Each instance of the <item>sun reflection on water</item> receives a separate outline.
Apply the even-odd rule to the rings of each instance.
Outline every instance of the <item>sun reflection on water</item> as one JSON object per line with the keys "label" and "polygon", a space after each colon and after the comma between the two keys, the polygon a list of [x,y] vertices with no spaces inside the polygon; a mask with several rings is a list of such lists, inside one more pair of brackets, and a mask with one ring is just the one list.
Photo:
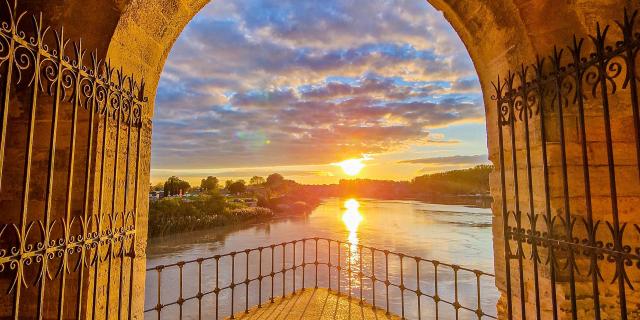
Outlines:
{"label": "sun reflection on water", "polygon": [[363,217],[359,211],[360,203],[354,199],[350,199],[344,202],[344,206],[346,209],[342,216],[342,219],[346,227],[349,232],[348,240],[352,245],[353,248],[357,248],[358,242],[358,228],[363,219]]}
{"label": "sun reflection on water", "polygon": [[[347,243],[345,245],[345,249],[348,253],[346,260],[347,268],[355,271],[363,267],[360,266],[361,260],[361,253],[359,249],[358,227],[364,219],[359,210],[360,206],[359,202],[355,199],[348,199],[344,204],[345,210],[342,215],[342,220],[349,234]],[[348,280],[349,286],[349,290],[359,288],[360,284],[359,278],[357,277],[355,273],[352,273]]]}

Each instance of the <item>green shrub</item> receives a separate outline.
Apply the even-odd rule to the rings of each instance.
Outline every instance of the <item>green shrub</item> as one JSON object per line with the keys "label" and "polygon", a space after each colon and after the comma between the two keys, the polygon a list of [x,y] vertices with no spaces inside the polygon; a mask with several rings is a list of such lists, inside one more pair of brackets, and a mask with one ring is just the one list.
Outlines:
{"label": "green shrub", "polygon": [[270,217],[274,214],[268,209],[259,207],[251,208],[244,207],[243,205],[227,203],[223,197],[219,195],[201,195],[187,200],[180,198],[166,198],[150,203],[149,212],[149,236],[151,237],[228,225],[230,224]]}

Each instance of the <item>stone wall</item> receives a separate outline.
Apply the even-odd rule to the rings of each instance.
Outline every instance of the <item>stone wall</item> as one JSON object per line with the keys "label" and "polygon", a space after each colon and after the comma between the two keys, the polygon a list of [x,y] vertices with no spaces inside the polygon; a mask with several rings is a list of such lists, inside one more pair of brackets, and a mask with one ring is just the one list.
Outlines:
{"label": "stone wall", "polygon": [[[637,6],[635,2],[622,0],[526,1],[504,0],[479,0],[473,1],[431,0],[431,4],[441,11],[461,37],[468,50],[478,72],[485,98],[489,153],[494,164],[499,164],[499,150],[497,125],[498,109],[491,97],[494,93],[492,83],[500,75],[504,76],[509,69],[516,70],[521,63],[532,63],[537,55],[546,56],[554,46],[568,43],[574,33],[581,37],[593,33],[597,21],[607,23],[621,18],[623,6]],[[55,27],[63,24],[71,37],[82,37],[86,47],[96,48],[99,58],[110,59],[113,64],[125,67],[126,72],[144,78],[151,107],[163,65],[173,44],[186,25],[209,0],[54,0],[50,1],[20,0],[20,7],[27,10],[44,12],[46,20]],[[627,133],[632,124],[627,108],[617,115],[613,124],[617,165],[621,195],[620,202],[621,219],[626,222],[637,222],[638,216],[634,211],[639,202],[633,136]],[[578,129],[575,112],[570,111],[565,115],[570,196],[573,216],[584,215],[584,189],[581,184],[582,168]],[[605,218],[610,217],[610,200],[602,139],[589,141],[595,216]],[[502,219],[500,172],[496,170],[492,176],[491,183],[494,200],[494,246],[497,286],[505,293],[504,237]],[[558,135],[550,129],[548,148],[550,163],[551,209],[555,213],[561,212],[564,205],[563,180],[558,166],[559,160]],[[532,183],[534,187],[534,212],[544,212],[546,204],[542,183],[543,177],[540,154],[540,130],[532,127]],[[141,274],[144,269],[144,250],[146,243],[147,183],[141,183],[138,198],[140,203],[137,227],[137,262],[135,269]],[[532,261],[527,260],[522,263],[525,277],[525,299],[529,316],[534,305]],[[521,192],[519,205],[524,213],[530,211],[525,161],[519,161],[518,172],[521,178],[517,187]],[[144,132],[140,181],[149,181],[150,149],[150,126]],[[594,106],[588,108],[587,125],[591,137],[598,136],[597,132],[602,130],[600,108]],[[549,311],[549,271],[540,267],[540,287],[545,320]],[[134,284],[136,315],[141,319],[144,277],[137,276]],[[519,284],[517,260],[511,260],[514,295],[514,313],[519,316]],[[514,207],[514,184],[509,174],[506,179],[507,201],[511,211]],[[558,286],[559,301],[565,310],[567,306],[565,283]],[[100,289],[104,290],[108,272],[103,265],[99,272]],[[612,99],[613,109],[628,105],[628,97]],[[614,293],[604,292],[602,300],[615,309]],[[547,128],[554,128],[558,119],[549,116]],[[580,282],[579,292],[587,292],[589,282]],[[589,298],[579,306],[588,313]],[[524,150],[518,149],[517,159],[525,159]],[[517,141],[522,142],[522,127],[518,127]],[[124,207],[123,196],[116,200],[116,206]],[[504,156],[511,160],[511,151],[505,146]],[[97,180],[94,184],[94,190],[99,190],[101,181]],[[627,240],[637,244],[639,235]],[[106,181],[103,187],[110,188],[113,182]],[[499,310],[504,311],[504,295]],[[512,167],[505,167],[506,172],[513,172]],[[100,170],[95,170],[95,177],[100,177]],[[93,204],[94,210],[98,205],[96,200]],[[114,170],[108,165],[104,170]],[[108,195],[103,201],[111,201]],[[120,187],[125,182],[118,180]],[[511,139],[507,133],[505,140]]]}

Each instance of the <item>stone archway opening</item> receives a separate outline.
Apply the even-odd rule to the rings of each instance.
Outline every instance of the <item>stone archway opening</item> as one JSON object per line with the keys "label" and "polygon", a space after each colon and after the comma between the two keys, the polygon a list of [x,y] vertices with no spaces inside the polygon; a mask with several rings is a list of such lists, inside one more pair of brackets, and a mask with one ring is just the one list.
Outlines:
{"label": "stone archway opening", "polygon": [[[320,9],[302,5],[276,12],[253,13],[257,5],[213,3],[205,7],[179,38],[167,60],[155,100],[153,162],[157,170],[154,182],[169,178],[172,168],[180,169],[185,159],[190,159],[191,171],[182,173],[188,177],[201,169],[206,178],[206,168],[245,168],[274,166],[276,171],[282,166],[332,164],[347,159],[379,154],[393,148],[394,138],[402,138],[396,145],[418,143],[452,143],[459,137],[446,137],[446,142],[434,132],[440,128],[471,123],[478,125],[458,129],[479,138],[465,143],[465,150],[455,150],[459,155],[486,155],[484,110],[475,70],[463,45],[446,20],[427,4],[419,2],[399,5],[382,4],[365,8],[350,2],[339,8],[347,16],[339,20],[329,12],[319,15],[315,24],[301,23],[298,17],[290,17],[295,25],[287,26],[280,21],[270,22],[295,11],[301,16]],[[394,24],[368,21],[365,15],[373,15],[365,9],[388,14],[381,20],[406,20]],[[289,153],[284,148],[294,142],[283,137],[290,133],[302,144]],[[336,164],[335,169],[313,167],[346,179]],[[368,176],[364,173],[359,178],[388,179],[391,175]],[[338,183],[337,179],[326,178],[311,183]],[[414,176],[402,172],[396,179],[411,180]],[[383,115],[374,107],[388,107]],[[303,118],[306,111],[312,114],[306,122]],[[322,30],[329,25],[340,31]],[[346,25],[345,19],[350,19],[353,25]],[[240,123],[231,129],[230,122]],[[368,119],[361,113],[371,112]]]}
{"label": "stone archway opening", "polygon": [[[162,155],[174,161],[185,163],[184,159],[189,159],[189,150],[192,146],[185,143],[192,139],[189,133],[199,129],[207,129],[215,123],[219,123],[215,129],[224,132],[220,134],[209,134],[206,140],[230,140],[235,135],[224,130],[235,122],[242,123],[243,127],[263,129],[259,138],[249,132],[245,135],[263,140],[282,133],[269,127],[270,123],[277,123],[293,133],[305,131],[305,128],[297,128],[295,123],[288,123],[284,115],[279,113],[281,109],[286,109],[286,115],[298,119],[295,115],[290,115],[296,111],[290,109],[299,108],[313,113],[312,119],[318,119],[314,126],[325,127],[328,122],[337,123],[338,121],[331,117],[335,111],[332,108],[331,104],[312,106],[315,111],[304,109],[304,105],[316,103],[323,99],[330,100],[336,97],[325,94],[318,99],[314,99],[312,95],[308,94],[309,98],[304,100],[305,93],[297,88],[304,87],[318,87],[313,91],[317,94],[328,91],[331,85],[339,85],[326,80],[329,76],[355,78],[352,88],[344,89],[346,84],[342,83],[341,90],[357,91],[361,88],[384,86],[385,80],[394,77],[402,77],[402,82],[409,82],[416,81],[434,83],[439,81],[436,75],[421,77],[412,73],[397,74],[390,72],[383,73],[376,77],[368,77],[363,74],[367,73],[351,66],[358,71],[349,70],[348,74],[338,67],[326,71],[322,70],[318,71],[311,65],[305,65],[305,62],[297,63],[294,68],[301,69],[305,76],[302,83],[296,83],[292,90],[280,88],[290,86],[285,81],[284,85],[281,74],[285,74],[293,83],[297,73],[290,74],[277,68],[281,65],[280,59],[293,59],[287,50],[276,50],[271,48],[280,43],[291,39],[280,38],[275,34],[267,36],[263,39],[256,39],[257,35],[252,33],[246,36],[259,44],[245,44],[241,34],[241,40],[235,40],[227,34],[239,36],[234,28],[222,29],[219,25],[228,26],[223,23],[239,14],[248,16],[268,13],[252,12],[248,13],[233,11],[223,15],[218,11],[212,11],[217,7],[225,4],[220,2],[213,2],[198,15],[205,15],[195,17],[193,24],[187,27],[174,46],[165,66],[165,72],[159,82],[154,118],[154,142],[160,142],[153,146],[155,152],[161,148],[174,150],[178,149],[184,152],[169,155],[165,150]],[[315,51],[330,51],[325,56],[331,56],[337,51],[357,51],[361,47],[373,47],[383,56],[370,58],[374,64],[389,58],[385,52],[381,52],[375,47],[379,42],[383,42],[394,48],[411,46],[411,52],[416,51],[423,53],[429,51],[440,57],[435,59],[439,61],[445,60],[439,52],[440,47],[429,47],[422,43],[416,44],[399,37],[391,30],[388,35],[379,35],[385,31],[368,31],[368,34],[377,34],[382,40],[375,37],[371,40],[355,43],[355,37],[347,38],[348,29],[356,29],[357,26],[352,25],[344,27],[339,44],[324,48],[316,43],[323,41],[327,41],[339,35],[326,31],[328,35],[318,35],[318,40],[312,35],[314,31],[318,32],[321,30],[308,30],[304,35],[300,35],[301,31],[295,31],[298,36],[311,37],[301,39],[296,37],[290,41],[315,43],[305,46],[304,50],[314,51],[308,55],[315,58],[320,55]],[[221,160],[227,160],[237,166],[265,166],[265,163],[241,163],[234,154],[225,150],[245,143],[251,147],[257,148],[248,155],[255,155],[260,159],[255,161],[264,161],[272,156],[264,144],[254,146],[255,140],[247,141],[235,139],[229,144],[222,146],[206,143],[192,147],[196,150],[207,149],[211,145],[211,153],[207,154],[206,151],[199,151],[204,155],[192,160],[195,168],[203,165],[201,159],[205,158],[210,165],[217,166],[225,165]],[[439,33],[430,34],[429,38],[451,37],[455,37],[456,51],[446,58],[456,55],[451,60],[460,61],[460,64],[464,64],[464,70],[457,73],[464,73],[464,78],[470,80],[476,80],[476,73],[471,64],[465,48],[461,44],[455,33],[448,28]],[[438,11],[429,8],[429,4],[418,1],[412,1],[411,13],[414,17],[427,16],[434,19],[438,19],[437,26],[448,24]],[[328,156],[335,156],[333,152],[325,152],[326,146],[314,136],[318,133],[311,132],[309,140],[314,142],[313,146],[299,153],[284,154],[288,157],[302,161],[309,161],[303,155],[319,149],[324,150],[319,153]],[[480,101],[460,113],[465,113],[458,121],[465,121],[484,122],[484,109]],[[231,96],[228,101],[210,102],[215,105],[202,105],[197,97],[204,96],[209,98],[217,93],[202,83],[208,81],[221,88],[217,90]],[[484,241],[485,246],[476,251],[488,252],[483,256],[482,263],[473,266],[491,273],[493,257],[491,247],[491,241]],[[200,116],[193,122],[202,123],[205,127],[200,127],[194,123],[195,128],[188,125],[193,115],[199,114],[203,109],[213,112],[218,110],[220,114],[210,118],[205,115]],[[156,288],[153,286],[156,279],[152,277],[147,288],[147,306],[154,305]],[[196,169],[187,172],[178,170],[171,174],[165,169],[161,178],[156,177],[154,182],[166,180],[169,176],[177,175],[184,179]],[[220,76],[225,80],[232,82],[248,79],[249,85],[244,84],[242,89],[226,86],[221,81]],[[152,247],[148,253],[153,257],[147,260],[150,268],[157,264],[164,263],[162,256],[157,260]],[[175,99],[174,90],[182,90],[189,91],[187,101]],[[354,8],[344,8],[344,15],[350,15],[356,12],[365,12],[364,8],[359,7],[356,2]],[[267,72],[253,61],[265,61],[269,61],[269,76],[262,76]],[[372,123],[377,122],[376,114],[369,117],[360,115],[355,121],[368,121]],[[480,128],[478,133],[479,139],[484,140],[485,129],[483,125],[474,122],[474,128]],[[342,144],[339,132],[328,133],[328,139],[336,139],[335,144]],[[440,110],[439,106],[423,104],[414,106],[417,114],[420,109],[432,108]],[[272,172],[261,173],[265,175],[275,172],[281,173],[289,179],[299,180],[288,175],[279,168],[274,168]],[[312,161],[319,162],[336,162],[342,160],[337,158],[326,159],[317,157]],[[484,227],[482,238],[490,240],[490,227]],[[388,7],[384,7],[378,11],[385,13],[401,5],[399,4]],[[290,239],[300,238],[295,231],[295,227],[291,226]],[[482,154],[487,153],[483,140],[477,153]],[[495,287],[481,290],[488,296],[495,292]],[[415,21],[421,26],[414,28],[428,34],[427,27]],[[487,303],[486,311],[494,310],[495,301]],[[361,95],[352,96],[346,94],[340,98],[356,100]],[[453,260],[438,253],[431,256],[438,256],[442,261]],[[403,98],[395,98],[399,101],[394,100],[387,104],[404,103]],[[163,166],[171,168],[174,162],[162,161]],[[357,17],[363,20],[372,15],[367,12]],[[212,175],[225,179],[214,173],[206,174],[201,172],[201,178]],[[318,123],[324,115],[331,120],[324,123]],[[304,58],[307,56],[298,59],[313,64],[315,60]],[[370,144],[377,144],[376,137],[372,134]],[[242,150],[234,151],[246,157],[248,152]],[[249,239],[244,246],[251,247],[255,245]],[[457,70],[456,66],[446,65],[445,69]],[[262,114],[273,120],[266,121],[261,119]],[[365,237],[362,242],[373,245],[371,241]],[[248,76],[243,74],[245,68],[251,70]],[[475,97],[480,97],[479,88],[476,88]],[[464,262],[460,258],[458,262],[469,266],[470,262]],[[410,180],[414,176],[395,178]],[[369,103],[362,101],[363,107],[369,107]],[[347,104],[335,107],[348,109]],[[284,15],[278,12],[268,17]],[[433,114],[432,118],[439,118],[441,114]],[[271,141],[270,147],[281,141]],[[361,156],[362,150],[356,150],[357,156]],[[255,237],[271,239],[261,234]],[[375,28],[377,23],[369,23],[370,27]],[[244,76],[243,79],[233,73],[237,72]],[[192,186],[195,181],[197,187],[199,180],[191,180]],[[276,84],[281,87],[272,88],[271,84]],[[459,251],[458,256],[468,256]],[[247,52],[245,45],[250,48],[252,52]],[[151,158],[160,156],[159,151]],[[318,10],[321,8],[313,8],[307,11]],[[374,67],[370,71],[375,72],[378,70]],[[324,58],[316,58],[324,63]],[[238,110],[239,115],[234,114],[234,110]],[[177,138],[176,143],[172,143],[173,138]],[[149,229],[153,234],[157,229]],[[435,68],[434,74],[441,71]],[[448,78],[443,81],[456,81]],[[488,212],[485,218],[491,218]],[[271,43],[267,38],[274,38]],[[344,64],[351,64],[348,59]],[[335,131],[340,128],[336,124]],[[372,175],[372,179],[380,178]],[[318,76],[310,75],[317,72]],[[404,4],[405,9],[410,4]],[[257,28],[267,28],[265,25]],[[331,61],[325,63],[331,66]],[[205,119],[211,119],[208,124]],[[423,136],[429,133],[421,132]],[[262,240],[268,243],[272,240]],[[225,9],[231,11],[227,5]],[[322,49],[315,49],[318,45]],[[229,72],[217,71],[219,70],[226,70]],[[195,106],[188,106],[189,102]],[[185,128],[184,135],[181,128]],[[230,161],[223,158],[230,157]],[[224,60],[233,60],[230,63]],[[433,27],[436,23],[428,25]],[[226,105],[234,103],[231,107]],[[187,74],[179,74],[183,71]],[[204,173],[207,169],[201,169]],[[469,120],[465,117],[474,118]],[[445,47],[451,46],[441,44]],[[417,96],[412,98],[418,100]],[[449,124],[438,124],[444,126]],[[236,45],[236,41],[241,43]],[[177,123],[177,127],[172,126]],[[165,279],[166,283],[171,283]],[[154,162],[159,159],[155,158]],[[241,25],[245,23],[237,23]],[[345,153],[342,149],[341,153]],[[252,168],[244,168],[248,170]]]}
{"label": "stone archway opening", "polygon": [[[565,43],[573,34],[586,35],[591,31],[597,21],[612,21],[617,16],[614,9],[617,4],[592,3],[584,6],[553,6],[549,3],[532,4],[498,3],[452,4],[445,1],[431,1],[433,5],[442,12],[458,33],[466,46],[476,67],[483,90],[485,99],[490,157],[494,163],[498,162],[500,148],[497,129],[494,125],[497,121],[498,113],[491,107],[496,104],[491,98],[493,91],[491,83],[497,75],[508,69],[517,70],[521,61],[534,61],[537,54],[545,55],[556,43]],[[503,223],[499,220],[501,208],[495,207],[494,234],[495,264],[498,277],[497,283],[504,294],[506,291],[504,272],[504,240]],[[499,189],[500,176],[497,171],[492,178],[493,186]],[[501,311],[503,316],[507,315],[506,301],[502,300]],[[501,195],[494,192],[495,205],[499,206]],[[533,295],[528,295],[528,301],[535,305]],[[523,317],[524,311],[513,311]],[[525,290],[530,294],[533,289],[529,288]],[[535,315],[534,308],[528,312]],[[525,309],[532,308],[530,304]],[[519,284],[513,283],[514,288]],[[165,52],[164,57],[169,53]]]}

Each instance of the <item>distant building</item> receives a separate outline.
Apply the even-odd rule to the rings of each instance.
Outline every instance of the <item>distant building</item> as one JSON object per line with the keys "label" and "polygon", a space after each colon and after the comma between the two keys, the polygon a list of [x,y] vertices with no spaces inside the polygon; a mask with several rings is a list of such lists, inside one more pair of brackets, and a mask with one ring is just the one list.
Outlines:
{"label": "distant building", "polygon": [[149,194],[149,200],[152,201],[156,201],[162,198],[164,198],[164,191],[160,190],[162,191],[150,191]]}

